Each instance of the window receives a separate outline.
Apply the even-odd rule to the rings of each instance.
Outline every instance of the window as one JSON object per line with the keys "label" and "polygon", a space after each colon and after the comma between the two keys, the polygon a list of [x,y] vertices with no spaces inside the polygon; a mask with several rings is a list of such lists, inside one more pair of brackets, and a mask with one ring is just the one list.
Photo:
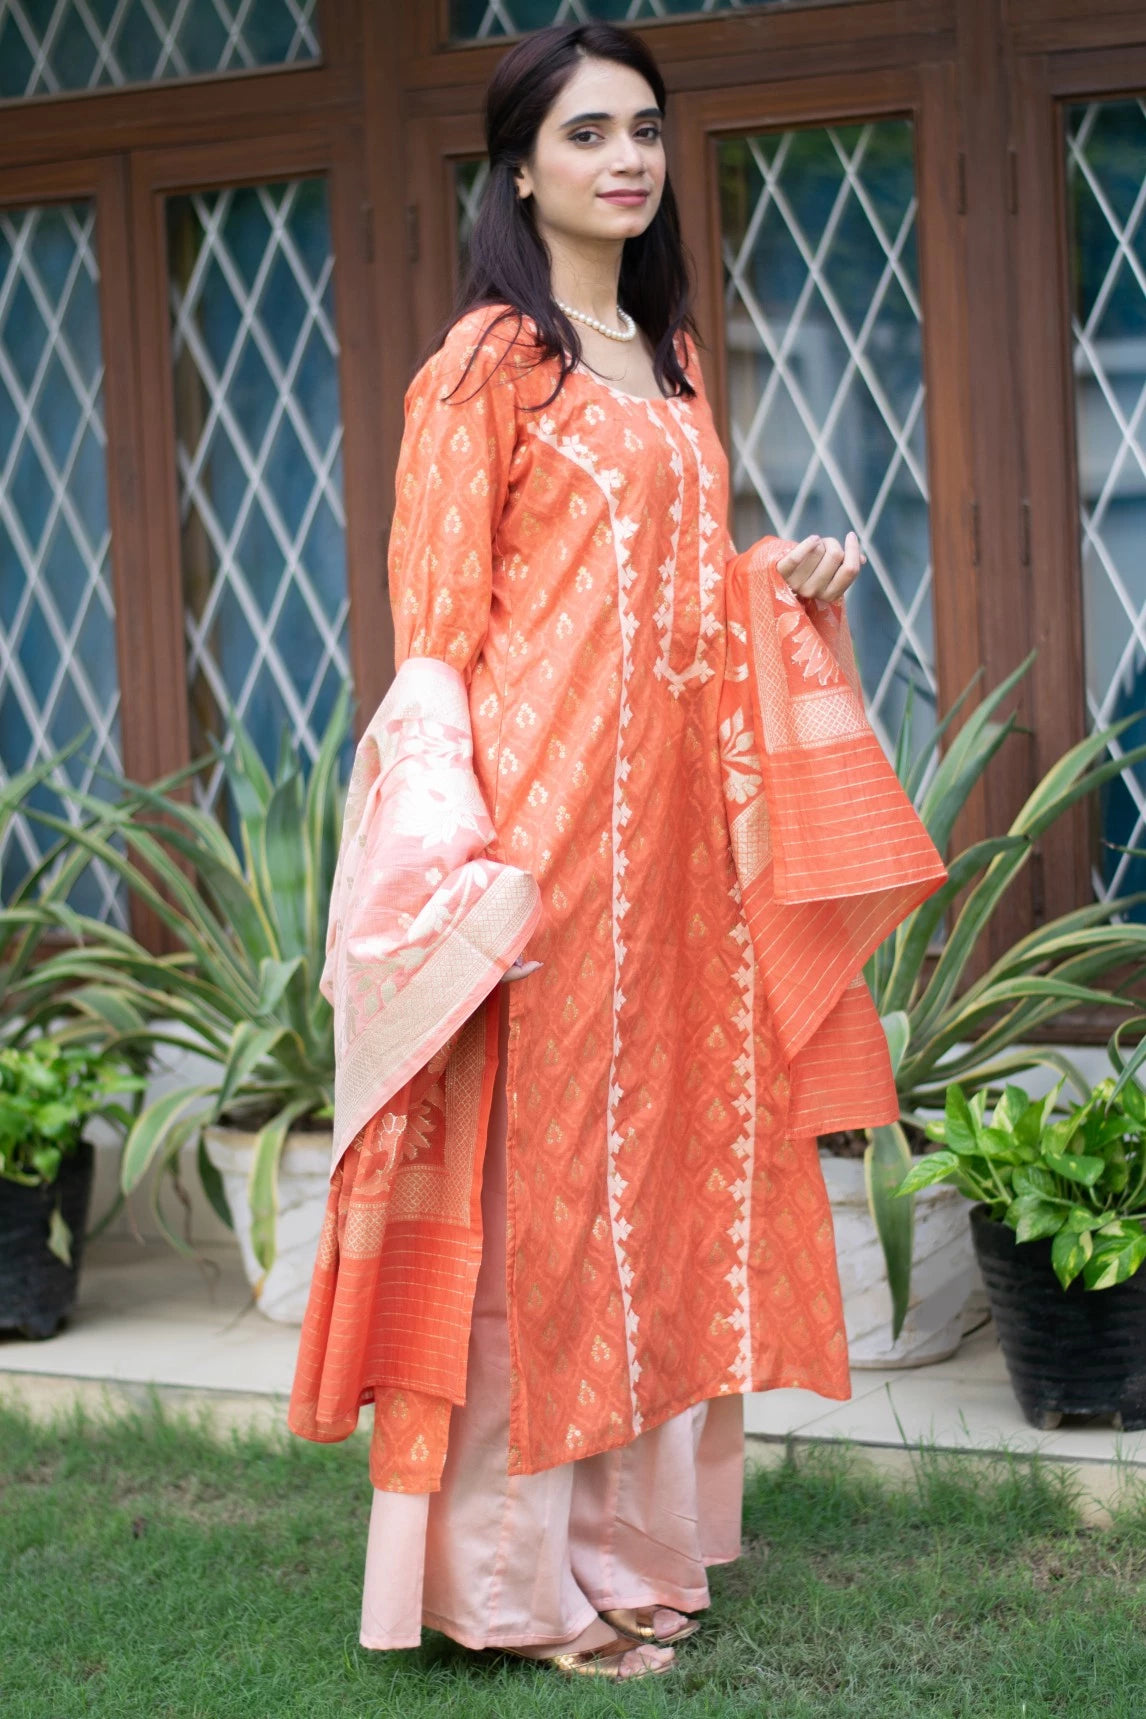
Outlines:
{"label": "window", "polygon": [[[0,780],[42,763],[79,741],[55,778],[96,794],[106,790],[98,772],[120,768],[120,722],[114,611],[111,582],[98,266],[93,203],[0,209]],[[22,814],[10,825],[0,859],[0,899],[6,899],[56,840],[50,830]],[[83,877],[72,900],[79,910],[124,921],[114,879],[97,862]],[[34,792],[34,805],[58,815],[64,806],[47,782]]]}
{"label": "window", "polygon": [[[347,577],[341,455],[343,433],[333,295],[333,258],[326,182],[310,179],[171,197],[166,204],[182,571],[192,754],[202,756],[222,733],[232,709],[247,727],[264,757],[273,760],[284,730],[312,758],[339,690],[349,677]],[[205,791],[209,804],[219,789],[218,768]]]}
{"label": "window", "polygon": [[316,60],[320,54],[314,0],[0,0],[0,100],[151,82]]}
{"label": "window", "polygon": [[815,532],[838,536],[854,525],[870,561],[849,599],[848,610],[870,715],[886,746],[895,739],[909,685],[917,689],[917,717],[933,721],[937,685],[934,665],[929,518],[912,128],[908,121],[887,120],[845,127],[807,128],[722,140],[718,147],[734,538],[741,549],[766,533],[798,540]]}
{"label": "window", "polygon": [[460,43],[521,34],[553,24],[599,20],[631,25],[683,17],[697,17],[752,9],[837,4],[842,0],[450,0],[449,17],[450,41]]}
{"label": "window", "polygon": [[[1067,111],[1067,179],[1071,243],[1072,339],[1083,582],[1087,711],[1093,726],[1105,727],[1146,707],[1146,99],[1077,104]],[[1104,796],[1101,811],[1101,842],[1093,881],[1099,896],[1146,888],[1146,862],[1120,849],[1146,847],[1146,775],[1140,766],[1117,777]],[[1112,744],[1115,757],[1146,740],[1146,720],[1139,719]]]}

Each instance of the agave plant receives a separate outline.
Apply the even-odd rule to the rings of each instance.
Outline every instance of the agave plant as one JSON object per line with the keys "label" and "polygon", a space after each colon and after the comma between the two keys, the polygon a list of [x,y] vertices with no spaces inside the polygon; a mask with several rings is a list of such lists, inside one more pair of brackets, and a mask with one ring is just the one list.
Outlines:
{"label": "agave plant", "polygon": [[[39,1018],[34,1020],[29,983],[39,943],[47,924],[39,904],[66,899],[89,863],[89,856],[71,843],[71,829],[66,828],[0,905],[0,1048],[20,1045],[33,1037],[45,1014],[45,990],[38,980],[32,988],[39,1005]],[[0,783],[0,858],[6,853],[17,812],[30,811],[29,800],[36,790],[58,778],[58,771],[85,742],[86,732],[58,753]]]}
{"label": "agave plant", "polygon": [[[1086,738],[1059,758],[1035,788],[1005,834],[980,841],[949,858],[952,831],[970,793],[1017,724],[1013,713],[1000,722],[995,714],[1033,662],[1032,654],[975,708],[936,763],[940,744],[971,695],[973,681],[916,754],[910,697],[896,746],[895,771],[949,868],[949,880],[901,924],[869,959],[865,975],[883,1021],[896,1070],[902,1120],[924,1127],[926,1112],[942,1108],[947,1087],[956,1081],[968,1092],[996,1090],[1040,1065],[1051,1068],[1087,1097],[1088,1085],[1068,1057],[1054,1046],[1030,1044],[1030,1035],[1074,1006],[1129,1006],[1125,998],[1094,983],[1146,957],[1146,926],[1117,920],[1140,896],[1091,904],[1042,925],[1013,944],[975,981],[963,983],[998,905],[1029,861],[1036,843],[1069,808],[1146,755],[1143,746],[1116,760],[1106,755],[1110,741],[1138,718],[1138,713]],[[864,1161],[869,1201],[887,1261],[893,1308],[892,1338],[898,1337],[909,1305],[914,1198],[895,1199],[892,1192],[911,1168],[912,1156],[903,1128],[898,1124],[870,1132]],[[936,959],[931,950],[947,915],[966,892]]]}
{"label": "agave plant", "polygon": [[233,842],[216,817],[185,799],[182,790],[188,771],[151,789],[125,781],[113,805],[74,794],[86,819],[76,829],[45,813],[34,813],[91,859],[100,858],[165,926],[171,951],[156,954],[126,932],[75,912],[56,898],[40,906],[39,916],[71,933],[71,944],[37,965],[31,1000],[33,1013],[65,986],[78,1033],[98,1028],[109,1051],[168,1049],[209,1059],[211,1078],[171,1090],[142,1109],[126,1139],[121,1162],[121,1192],[131,1194],[152,1169],[151,1202],[158,1226],[182,1253],[194,1251],[166,1222],[159,1201],[162,1173],[175,1172],[184,1146],[198,1140],[197,1161],[204,1188],[221,1219],[232,1223],[220,1180],[201,1138],[205,1127],[220,1120],[258,1130],[251,1177],[252,1244],[265,1271],[274,1261],[277,1168],[289,1130],[330,1119],[333,1098],[334,1060],[332,1012],[317,987],[324,956],[326,913],[337,854],[343,788],[339,763],[349,726],[349,697],[338,701],[307,778],[295,749],[285,743],[274,776],[267,771],[242,723],[231,721],[228,745],[218,751],[235,816],[238,840]]}

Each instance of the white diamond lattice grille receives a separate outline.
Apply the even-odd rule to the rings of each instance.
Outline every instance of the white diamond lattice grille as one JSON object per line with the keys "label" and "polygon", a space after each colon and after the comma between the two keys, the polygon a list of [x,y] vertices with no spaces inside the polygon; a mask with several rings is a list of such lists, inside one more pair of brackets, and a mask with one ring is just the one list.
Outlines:
{"label": "white diamond lattice grille", "polygon": [[469,240],[489,175],[489,163],[485,157],[456,162],[454,172],[456,198],[457,236],[460,272],[464,272],[464,262]]}
{"label": "white diamond lattice grille", "polygon": [[315,0],[0,0],[0,100],[73,90],[126,85],[315,60],[320,56]]}
{"label": "white diamond lattice grille", "polygon": [[[339,688],[349,676],[341,427],[328,203],[324,181],[308,180],[175,198],[167,205],[188,676],[193,750],[199,755],[223,732],[231,709],[247,726],[264,757],[273,762],[284,729],[311,759]],[[218,766],[202,788],[204,803],[214,804],[220,789]]]}
{"label": "white diamond lattice grille", "polygon": [[452,41],[463,42],[521,34],[553,24],[606,20],[622,23],[633,23],[734,11],[844,3],[843,0],[623,0],[619,5],[616,0],[450,0],[450,36]]}
{"label": "white diamond lattice grille", "polygon": [[[0,782],[50,758],[86,730],[84,746],[60,768],[56,780],[97,794],[106,791],[96,772],[121,769],[114,613],[110,580],[98,271],[94,241],[95,212],[90,203],[0,212]],[[47,828],[21,814],[10,824],[0,852],[0,899],[5,900],[55,841]],[[124,924],[123,902],[113,875],[96,862],[78,884],[71,901],[80,910]],[[34,794],[38,808],[74,818],[79,814],[46,785]]]}
{"label": "white diamond lattice grille", "polygon": [[909,122],[895,120],[838,128],[801,130],[723,140],[718,148],[735,538],[742,548],[766,533],[799,539],[815,532],[842,537],[849,527],[857,529],[869,562],[847,602],[872,722],[886,746],[898,728],[909,684],[914,684],[920,721],[933,721],[936,687],[930,593],[931,575],[912,131]]}
{"label": "white diamond lattice grille", "polygon": [[[1068,203],[1072,229],[1073,345],[1086,654],[1086,696],[1091,724],[1102,727],[1146,708],[1146,100],[1081,105],[1068,111],[1066,132]],[[1096,892],[1104,898],[1146,888],[1146,863],[1118,849],[1146,847],[1146,775],[1128,768],[1112,784],[1102,803],[1103,844],[1093,872]],[[1146,740],[1146,721],[1134,722],[1110,747],[1115,758]]]}

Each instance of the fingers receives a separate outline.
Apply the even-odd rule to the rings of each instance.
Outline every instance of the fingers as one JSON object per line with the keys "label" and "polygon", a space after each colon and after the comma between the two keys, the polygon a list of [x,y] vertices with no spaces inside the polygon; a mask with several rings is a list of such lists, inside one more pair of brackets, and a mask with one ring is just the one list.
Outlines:
{"label": "fingers", "polygon": [[777,564],[777,571],[793,590],[801,591],[804,584],[818,565],[822,554],[823,542],[818,536],[812,536],[795,545]]}
{"label": "fingers", "polygon": [[500,983],[505,983],[520,979],[539,969],[544,964],[538,961],[525,962],[519,957],[510,968],[503,973]]}
{"label": "fingers", "polygon": [[861,552],[857,533],[849,531],[842,546],[836,538],[814,536],[804,539],[777,563],[777,569],[791,589],[803,599],[816,599],[829,602],[839,601],[854,582],[867,558]]}
{"label": "fingers", "polygon": [[857,534],[850,530],[846,536],[839,565],[825,589],[817,594],[823,602],[835,602],[841,600],[859,574],[861,566],[866,562],[866,557],[862,555]]}

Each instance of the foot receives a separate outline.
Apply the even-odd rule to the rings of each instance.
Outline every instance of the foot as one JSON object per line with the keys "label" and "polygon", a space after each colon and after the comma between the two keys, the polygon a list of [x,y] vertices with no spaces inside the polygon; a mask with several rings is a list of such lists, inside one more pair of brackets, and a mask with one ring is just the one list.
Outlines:
{"label": "foot", "polygon": [[656,1607],[603,1609],[600,1616],[619,1631],[635,1640],[663,1645],[686,1639],[700,1628],[699,1622],[676,1610],[665,1606]]}
{"label": "foot", "polygon": [[[549,1660],[569,1662],[572,1656],[600,1654],[597,1674],[621,1680],[667,1671],[675,1658],[671,1648],[643,1642],[629,1646],[602,1618],[597,1618],[574,1639],[566,1643],[526,1645],[507,1650],[518,1656],[543,1662]],[[590,1664],[583,1668],[592,1675],[594,1666]]]}

